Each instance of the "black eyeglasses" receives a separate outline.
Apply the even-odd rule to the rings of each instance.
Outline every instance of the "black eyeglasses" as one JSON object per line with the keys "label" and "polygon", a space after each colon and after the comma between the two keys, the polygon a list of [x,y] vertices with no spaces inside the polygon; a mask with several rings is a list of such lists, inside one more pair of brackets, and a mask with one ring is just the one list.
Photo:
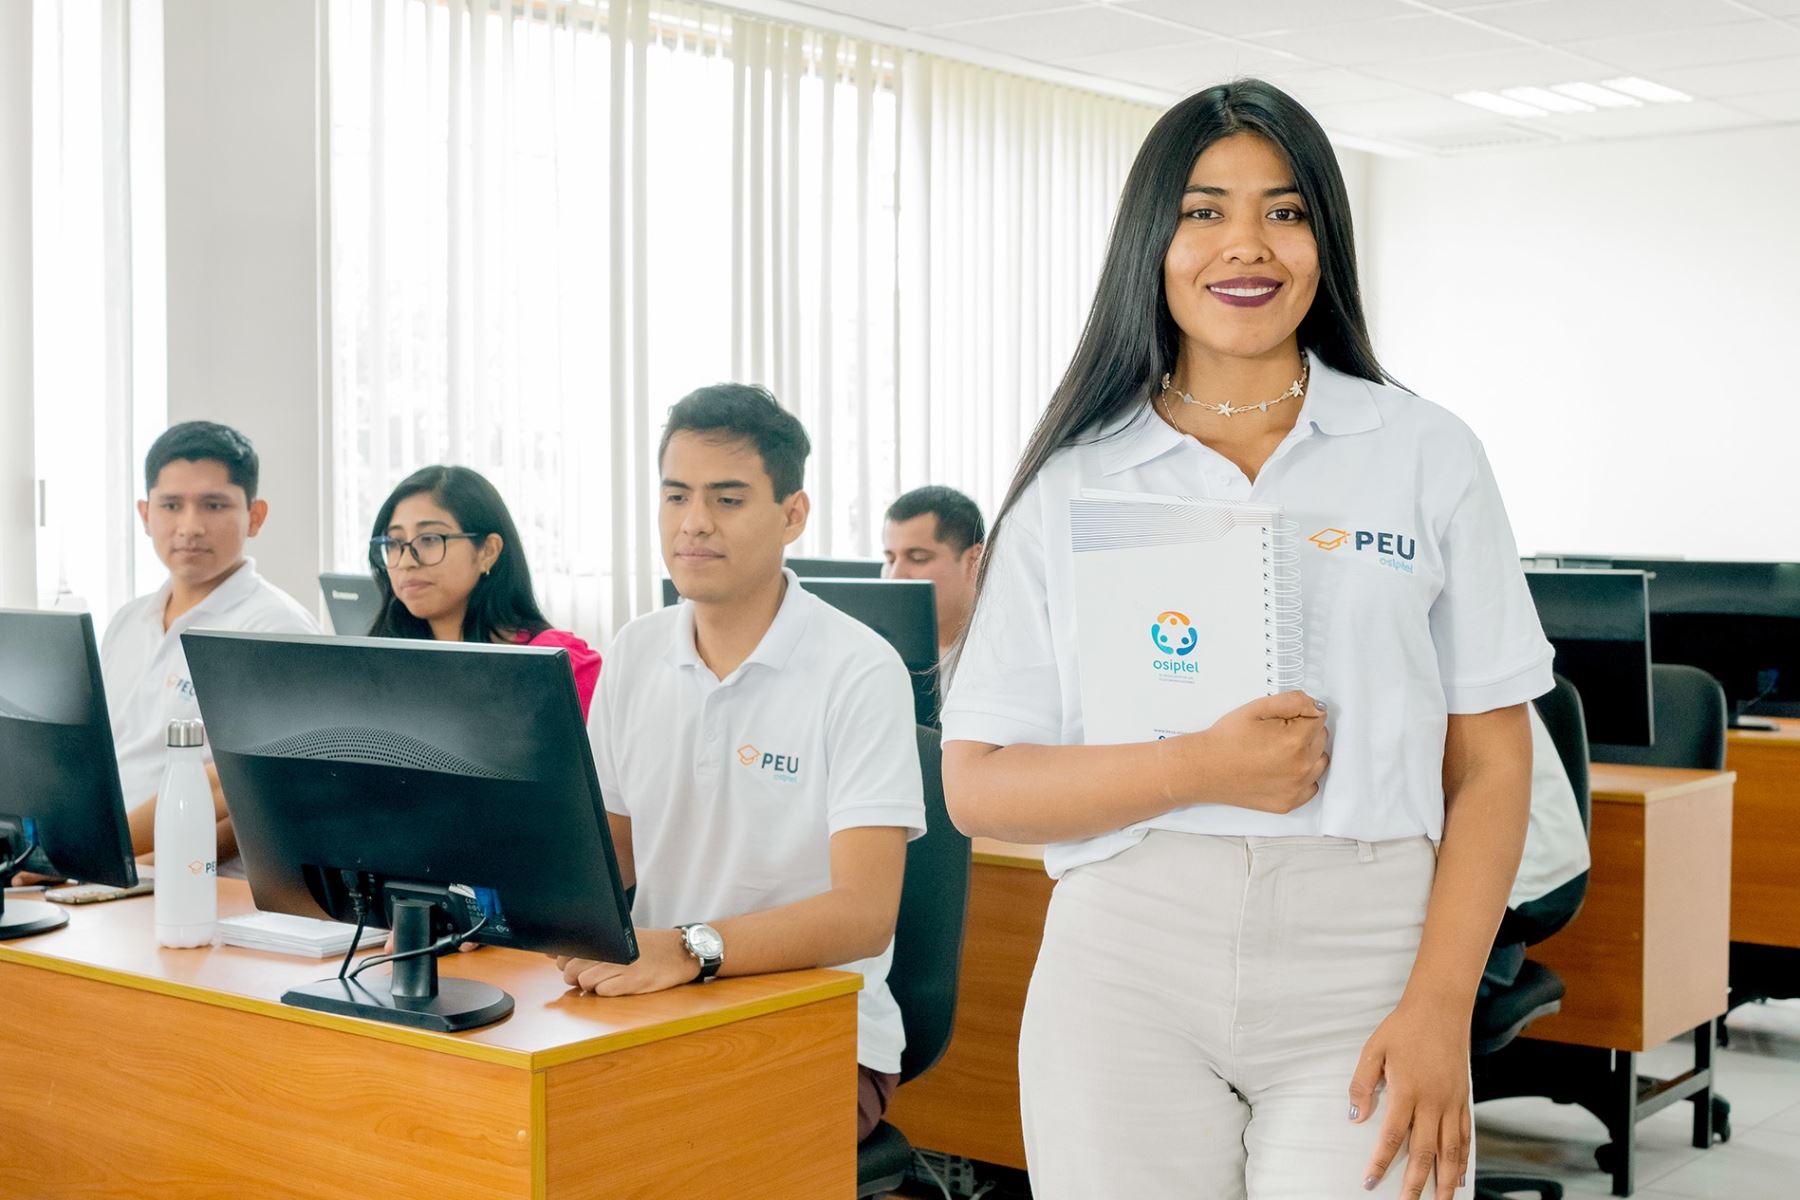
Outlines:
{"label": "black eyeglasses", "polygon": [[449,541],[456,539],[480,541],[489,535],[481,533],[431,533],[422,533],[409,541],[383,536],[374,537],[370,541],[372,551],[382,556],[388,569],[398,566],[404,552],[410,551],[416,564],[422,567],[434,566],[444,561]]}

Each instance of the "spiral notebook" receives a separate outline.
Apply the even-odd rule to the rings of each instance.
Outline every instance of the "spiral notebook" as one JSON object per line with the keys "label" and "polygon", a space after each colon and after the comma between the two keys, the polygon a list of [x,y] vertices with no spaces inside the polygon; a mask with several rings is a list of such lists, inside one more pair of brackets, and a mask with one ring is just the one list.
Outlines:
{"label": "spiral notebook", "polygon": [[1260,696],[1300,687],[1303,667],[1297,529],[1275,506],[1089,490],[1069,501],[1084,738],[1089,745],[1142,742],[1204,729],[1227,712]]}

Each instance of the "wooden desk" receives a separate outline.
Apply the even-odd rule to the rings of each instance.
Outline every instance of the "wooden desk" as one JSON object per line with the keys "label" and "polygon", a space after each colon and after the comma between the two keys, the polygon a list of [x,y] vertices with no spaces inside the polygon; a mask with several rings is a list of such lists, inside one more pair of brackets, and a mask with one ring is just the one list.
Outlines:
{"label": "wooden desk", "polygon": [[1729,907],[1733,836],[1733,774],[1594,763],[1591,770],[1592,815],[1590,880],[1581,912],[1561,932],[1529,949],[1529,956],[1555,970],[1568,986],[1561,1012],[1533,1023],[1528,1035],[1535,1039],[1637,1052],[1649,1050],[1724,1013],[1728,975]]}
{"label": "wooden desk", "polygon": [[[493,948],[441,960],[442,974],[481,978],[514,994],[516,1011],[497,1025],[463,1034],[440,1034],[295,1009],[277,1002],[286,987],[333,973],[336,965],[232,948],[161,950],[154,945],[152,897],[74,908],[64,930],[0,944],[0,1188],[9,1200],[156,1196],[557,1198],[701,1195],[842,1200],[855,1190],[856,976],[827,970],[734,979],[642,997],[603,999],[574,995],[544,957]],[[246,884],[220,880],[221,915],[251,910]]]}
{"label": "wooden desk", "polygon": [[888,1115],[914,1145],[1020,1169],[1026,1166],[1019,1111],[1017,1053],[1023,1003],[1040,944],[1053,881],[1044,873],[1042,848],[975,838],[967,923],[955,1022],[947,1053],[932,1070],[897,1090]]}
{"label": "wooden desk", "polygon": [[1734,941],[1800,949],[1800,720],[1779,720],[1777,732],[1734,730],[1727,735],[1727,768],[1737,774],[1732,863],[1731,936]]}

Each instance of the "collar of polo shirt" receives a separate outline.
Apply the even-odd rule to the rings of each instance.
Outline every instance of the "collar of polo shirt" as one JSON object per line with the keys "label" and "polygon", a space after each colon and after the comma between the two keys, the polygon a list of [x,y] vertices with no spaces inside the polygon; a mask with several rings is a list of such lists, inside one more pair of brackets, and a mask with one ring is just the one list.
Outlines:
{"label": "collar of polo shirt", "polygon": [[[1309,351],[1310,371],[1308,388],[1296,427],[1296,436],[1304,436],[1313,431],[1332,436],[1347,436],[1379,429],[1383,422],[1368,381],[1334,370]],[[1139,466],[1186,442],[1188,438],[1158,417],[1150,405],[1143,405],[1122,421],[1110,425],[1112,442],[1103,459],[1105,473],[1113,474]]]}
{"label": "collar of polo shirt", "polygon": [[[241,564],[231,575],[176,621],[184,628],[190,627],[197,617],[219,613],[230,609],[254,593],[257,588],[259,579],[254,558],[246,555]],[[147,619],[152,618],[160,625],[167,600],[173,588],[172,577],[155,594],[163,601],[146,610]],[[173,622],[167,632],[177,633]]]}
{"label": "collar of polo shirt", "polygon": [[[747,667],[757,663],[778,671],[785,666],[804,635],[808,606],[818,602],[799,585],[797,576],[791,569],[783,567],[787,587],[774,620],[749,656],[723,683],[739,677]],[[708,669],[698,654],[695,642],[695,607],[690,601],[680,604],[666,658],[676,667]]]}

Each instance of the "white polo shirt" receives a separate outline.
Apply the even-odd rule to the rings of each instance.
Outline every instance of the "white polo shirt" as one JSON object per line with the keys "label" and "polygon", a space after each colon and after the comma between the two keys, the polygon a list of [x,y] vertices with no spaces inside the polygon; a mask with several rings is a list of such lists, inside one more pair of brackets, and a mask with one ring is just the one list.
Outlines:
{"label": "white polo shirt", "polygon": [[317,621],[291,597],[259,576],[253,559],[245,558],[243,565],[201,602],[163,629],[163,616],[172,584],[126,603],[110,620],[102,646],[101,664],[126,810],[136,809],[157,793],[167,760],[166,737],[170,719],[200,717],[179,635],[191,628],[302,634],[318,634]]}
{"label": "white polo shirt", "polygon": [[1544,896],[1590,868],[1589,842],[1572,786],[1550,733],[1533,705],[1528,709],[1532,733],[1532,764],[1530,816],[1521,864],[1507,904],[1510,909]]}
{"label": "white polo shirt", "polygon": [[[925,820],[910,677],[897,653],[878,634],[802,589],[787,570],[787,589],[774,621],[752,654],[723,681],[704,665],[694,646],[694,607],[686,603],[641,616],[621,630],[606,655],[588,724],[598,776],[608,811],[631,818],[636,877],[633,920],[652,929],[722,919],[790,904],[831,890],[830,837],[849,827],[898,826],[922,834]],[[878,1071],[898,1072],[905,1039],[899,1011],[885,982],[893,954],[891,942],[878,956],[841,966],[865,977],[859,997],[859,1063]]]}
{"label": "white polo shirt", "polygon": [[1067,501],[1089,488],[1276,504],[1299,528],[1306,691],[1326,704],[1332,760],[1317,798],[1294,812],[1280,816],[1227,805],[1192,806],[1098,837],[1047,847],[1046,864],[1052,875],[1118,854],[1153,828],[1226,835],[1322,835],[1376,841],[1421,835],[1441,839],[1444,815],[1441,772],[1448,713],[1478,713],[1527,701],[1550,690],[1552,650],[1541,631],[1495,482],[1480,443],[1460,419],[1415,395],[1338,372],[1311,356],[1310,386],[1296,425],[1266,462],[1253,486],[1227,458],[1168,426],[1145,405],[1084,443],[1058,451],[1020,497],[989,549],[989,575],[942,716],[944,739],[991,743],[1082,744],[1083,732]]}

